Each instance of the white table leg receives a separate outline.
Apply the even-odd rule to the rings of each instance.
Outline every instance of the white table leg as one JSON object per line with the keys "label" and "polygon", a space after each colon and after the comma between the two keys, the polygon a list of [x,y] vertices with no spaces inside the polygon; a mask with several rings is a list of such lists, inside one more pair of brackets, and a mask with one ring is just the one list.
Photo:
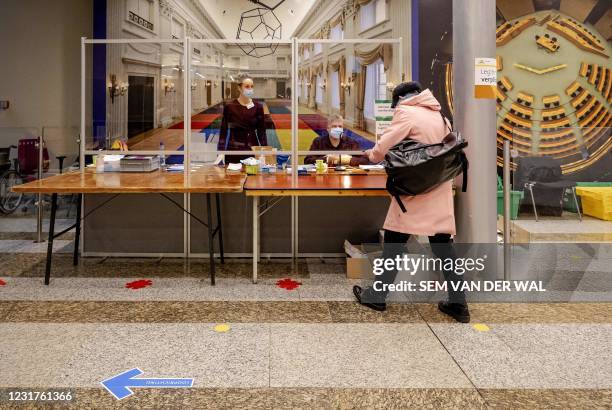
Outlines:
{"label": "white table leg", "polygon": [[292,246],[291,247],[292,271],[297,274],[297,270],[298,242],[298,196],[292,196],[291,199],[291,242]]}
{"label": "white table leg", "polygon": [[252,238],[253,246],[253,283],[257,283],[257,276],[259,253],[259,196],[253,196],[253,240]]}

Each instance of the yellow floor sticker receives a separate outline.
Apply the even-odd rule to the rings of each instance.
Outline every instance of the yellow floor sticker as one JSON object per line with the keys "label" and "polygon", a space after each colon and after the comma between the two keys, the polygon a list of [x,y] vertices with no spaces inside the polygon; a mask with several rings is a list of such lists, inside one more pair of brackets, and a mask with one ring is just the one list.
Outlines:
{"label": "yellow floor sticker", "polygon": [[217,332],[221,333],[228,332],[230,329],[230,325],[228,324],[218,324],[214,326],[214,331]]}
{"label": "yellow floor sticker", "polygon": [[473,327],[476,330],[482,332],[486,332],[490,330],[490,329],[486,324],[476,323],[478,324],[474,324]]}

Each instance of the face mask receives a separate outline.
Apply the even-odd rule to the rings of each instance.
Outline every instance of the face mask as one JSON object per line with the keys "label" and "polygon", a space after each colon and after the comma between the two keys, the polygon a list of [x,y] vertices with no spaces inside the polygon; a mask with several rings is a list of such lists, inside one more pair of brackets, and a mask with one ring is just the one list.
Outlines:
{"label": "face mask", "polygon": [[330,135],[333,137],[331,138],[340,139],[343,132],[343,128],[341,127],[335,127],[330,129]]}
{"label": "face mask", "polygon": [[252,97],[254,94],[254,90],[252,89],[245,89],[244,88],[243,93],[246,97]]}

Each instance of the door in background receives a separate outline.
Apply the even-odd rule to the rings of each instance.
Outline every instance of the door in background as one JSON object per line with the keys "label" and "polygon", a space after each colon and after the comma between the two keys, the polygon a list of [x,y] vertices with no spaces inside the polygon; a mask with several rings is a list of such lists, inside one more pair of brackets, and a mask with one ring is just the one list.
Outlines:
{"label": "door in background", "polygon": [[240,87],[237,82],[231,82],[230,85],[231,89],[231,93],[230,98],[234,99],[239,97],[240,95]]}
{"label": "door in background", "polygon": [[212,84],[211,82],[207,82],[206,91],[206,95],[207,107],[209,107],[211,105],[212,101]]}
{"label": "door in background", "polygon": [[140,76],[129,76],[128,79],[129,86],[128,91],[128,138],[134,137],[154,128],[154,77]]}
{"label": "door in background", "polygon": [[276,84],[276,97],[279,98],[287,98],[285,92],[285,82],[283,81],[277,81]]}

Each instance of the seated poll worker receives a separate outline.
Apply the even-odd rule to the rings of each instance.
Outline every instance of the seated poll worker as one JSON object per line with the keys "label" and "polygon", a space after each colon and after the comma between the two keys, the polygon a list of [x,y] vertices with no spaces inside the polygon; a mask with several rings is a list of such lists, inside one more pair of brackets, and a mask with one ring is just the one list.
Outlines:
{"label": "seated poll worker", "polygon": [[[238,85],[240,89],[240,93],[239,97],[228,102],[224,103],[218,146],[218,150],[223,151],[250,151],[252,146],[263,146],[267,145],[267,140],[263,105],[253,100],[254,92],[254,83],[252,79],[248,77],[244,77],[239,80]],[[234,163],[253,155],[225,155],[225,163]]]}
{"label": "seated poll worker", "polygon": [[341,153],[341,151],[362,151],[358,142],[345,134],[343,125],[344,121],[341,115],[333,115],[328,118],[328,125],[326,135],[322,135],[314,139],[309,150],[312,151],[338,151],[338,154],[318,155],[309,155],[305,157],[304,164],[314,164],[316,160],[323,159],[329,166],[344,165],[356,166],[369,163],[368,158],[360,155],[356,156]]}
{"label": "seated poll worker", "polygon": [[[411,235],[427,235],[435,256],[443,260],[450,258],[455,261],[456,257],[451,237],[456,233],[451,179],[420,195],[399,197],[407,211],[402,211],[396,199],[392,197],[384,225],[383,259],[394,259],[405,252],[405,245]],[[423,90],[418,82],[407,82],[399,85],[394,89],[392,106],[394,110],[392,124],[382,135],[376,145],[366,152],[371,162],[381,162],[390,148],[408,138],[425,144],[440,143],[450,131],[450,125],[441,113],[441,106],[429,89]],[[464,279],[452,269],[442,269],[449,291],[449,300],[438,303],[439,310],[460,322],[467,323],[471,318],[463,291],[454,291],[449,281],[460,282]],[[354,286],[353,291],[358,302],[375,310],[385,311],[388,292],[379,282],[376,288],[370,287],[363,289],[359,286]],[[394,283],[397,273],[396,265],[390,268],[385,266],[381,275],[375,278],[386,285]]]}

